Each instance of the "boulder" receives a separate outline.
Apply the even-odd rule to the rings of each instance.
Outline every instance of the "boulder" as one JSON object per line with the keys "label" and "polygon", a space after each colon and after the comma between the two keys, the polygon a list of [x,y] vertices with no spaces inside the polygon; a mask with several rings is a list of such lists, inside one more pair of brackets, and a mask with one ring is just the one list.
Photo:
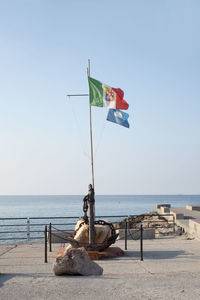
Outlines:
{"label": "boulder", "polygon": [[[75,234],[74,239],[78,242],[80,246],[85,246],[89,244],[89,225],[87,224],[85,224],[84,220],[79,220],[75,227]],[[107,225],[95,224],[95,243],[97,244],[101,244],[106,243],[111,236],[111,229],[109,225]]]}
{"label": "boulder", "polygon": [[71,247],[66,250],[63,255],[57,257],[55,262],[53,265],[53,270],[55,275],[86,275],[84,276],[93,275],[102,275],[103,271],[103,268],[102,268],[96,263],[90,259],[84,247],[78,248],[73,248]]}

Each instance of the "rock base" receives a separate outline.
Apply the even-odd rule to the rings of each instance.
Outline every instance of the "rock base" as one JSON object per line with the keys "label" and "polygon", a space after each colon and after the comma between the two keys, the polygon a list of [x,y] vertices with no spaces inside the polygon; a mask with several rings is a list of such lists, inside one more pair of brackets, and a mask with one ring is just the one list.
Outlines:
{"label": "rock base", "polygon": [[[86,251],[91,260],[98,260],[107,258],[111,258],[120,257],[124,255],[124,251],[121,248],[117,247],[110,247],[105,250],[100,252],[98,251]],[[63,255],[64,251],[65,253],[65,248],[61,248],[57,251],[57,255]]]}
{"label": "rock base", "polygon": [[96,251],[87,251],[87,252],[89,256],[92,260],[97,260],[101,259],[110,258],[120,257],[124,255],[124,251],[121,248],[117,247],[110,247],[106,249],[105,250],[100,252]]}

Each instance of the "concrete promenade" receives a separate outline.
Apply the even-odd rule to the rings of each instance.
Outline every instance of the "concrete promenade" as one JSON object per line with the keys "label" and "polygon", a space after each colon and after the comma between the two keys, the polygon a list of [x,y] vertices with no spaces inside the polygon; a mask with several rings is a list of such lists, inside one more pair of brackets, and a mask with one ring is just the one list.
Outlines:
{"label": "concrete promenade", "polygon": [[[170,212],[172,213],[174,212],[176,224],[182,227],[186,233],[190,235],[191,236],[198,237],[200,240],[200,211],[196,210],[191,210],[186,208],[180,207],[176,207],[174,208],[170,208]],[[176,217],[179,216],[178,218]]]}
{"label": "concrete promenade", "polygon": [[[200,299],[200,241],[196,239],[190,240],[185,235],[176,237],[171,236],[150,240],[144,240],[144,260],[142,263],[139,258],[139,241],[128,241],[128,250],[123,257],[107,260],[96,261],[103,267],[104,271],[103,276],[97,277],[68,276],[56,277],[52,272],[52,264],[55,258],[56,251],[61,245],[53,244],[53,253],[49,253],[48,263],[44,264],[44,247],[42,243],[23,244],[13,245],[0,245],[0,299],[8,300],[39,299],[37,300],[47,299],[51,300],[62,299],[79,299],[83,300],[88,299],[159,299]],[[120,240],[115,244],[124,250],[124,241]]]}
{"label": "concrete promenade", "polygon": [[[196,206],[188,205],[185,207],[173,207],[172,208],[170,204],[157,204],[156,210],[158,214],[163,215],[163,216],[169,213],[174,216],[174,220],[176,224],[177,225],[181,227],[184,232],[188,235],[188,237],[194,238],[198,238],[200,241],[200,206]],[[166,216],[167,220],[171,218]]]}

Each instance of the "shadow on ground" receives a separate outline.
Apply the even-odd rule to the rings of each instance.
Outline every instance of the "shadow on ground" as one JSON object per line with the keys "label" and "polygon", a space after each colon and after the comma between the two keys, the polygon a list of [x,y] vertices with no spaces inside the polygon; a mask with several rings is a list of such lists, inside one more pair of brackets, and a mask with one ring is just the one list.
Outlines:
{"label": "shadow on ground", "polygon": [[53,279],[54,282],[55,278],[59,280],[59,279],[66,278],[77,278],[86,279],[89,277],[93,279],[94,280],[98,280],[103,279],[101,280],[110,279],[108,280],[114,279],[118,279],[117,277],[109,276],[103,276],[105,275],[99,276],[92,276],[74,275],[69,275],[55,276],[54,274],[46,273],[31,273],[33,274],[21,273],[0,273],[0,288],[8,281],[15,277],[33,278],[37,279],[40,278],[44,278],[44,279],[48,277]]}
{"label": "shadow on ground", "polygon": [[40,274],[41,273],[34,274],[18,273],[0,273],[0,289],[4,284],[5,282],[15,277],[27,277],[25,278],[29,277],[31,278],[46,277],[50,275],[53,277],[54,277],[54,275],[42,273]]}
{"label": "shadow on ground", "polygon": [[[184,255],[186,255],[185,251],[180,250],[178,251],[173,251],[168,250],[164,251],[144,251],[143,254],[143,258],[146,259],[171,259],[179,256],[184,257]],[[130,257],[134,259],[140,259],[140,252],[138,251],[126,251],[124,255]]]}

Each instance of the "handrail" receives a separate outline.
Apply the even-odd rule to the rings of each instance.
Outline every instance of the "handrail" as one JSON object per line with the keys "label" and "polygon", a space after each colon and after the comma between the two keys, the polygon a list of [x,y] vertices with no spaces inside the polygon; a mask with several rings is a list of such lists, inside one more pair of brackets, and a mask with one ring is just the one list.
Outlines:
{"label": "handrail", "polygon": [[[50,220],[55,220],[55,223],[51,221],[52,225],[61,227],[65,226],[69,230],[73,230],[72,226],[76,225],[77,220],[79,220],[82,218],[79,216],[71,216],[57,217],[59,216],[53,217],[48,217],[31,217],[27,218],[23,217],[15,218],[11,217],[7,218],[0,218],[0,241],[21,240],[37,240],[44,239],[43,233],[44,231],[44,226],[48,225]],[[126,218],[136,217],[139,215],[130,215],[118,215],[96,216],[96,219],[104,218],[104,219],[108,218],[114,219],[113,222],[119,222],[119,219]],[[174,225],[174,219],[172,214],[166,214],[161,216],[163,217],[168,216],[172,217],[171,221]],[[147,220],[143,220],[142,223],[150,223],[155,221]],[[19,237],[18,233],[24,233],[24,236]],[[142,214],[139,216],[149,216],[149,214]],[[72,220],[67,224],[66,220]],[[41,219],[44,221],[40,224]],[[63,220],[63,224],[62,221],[58,222],[58,220]],[[155,220],[158,222],[163,220]],[[25,222],[18,222],[23,220]],[[13,229],[16,227],[16,230]],[[73,219],[75,222],[72,221]],[[170,222],[170,220],[167,221]],[[16,224],[13,223],[16,222]],[[26,226],[26,231],[25,229]]]}
{"label": "handrail", "polygon": [[[15,218],[11,217],[7,218],[8,217],[2,218],[0,218],[0,220],[27,220],[27,218],[34,220],[35,219],[39,219],[37,220],[42,219],[79,219],[82,217],[78,216],[60,216],[62,217],[54,216],[56,217],[50,216],[52,217],[19,217]],[[127,215],[104,215],[96,216],[96,218],[103,218],[101,217],[105,218],[108,217],[112,218],[119,217],[126,217],[139,216],[137,215],[131,215],[125,214]]]}
{"label": "handrail", "polygon": [[[43,226],[48,225],[50,220],[55,220],[55,224],[53,221],[53,225],[62,227],[64,226],[69,228],[76,225],[77,220],[82,218],[79,216],[65,216],[60,217],[56,216],[54,217],[52,216],[48,217],[29,217],[28,218],[22,217],[16,218],[10,217],[0,218],[0,241],[8,241],[12,240],[15,241],[25,240],[29,241],[30,240],[37,240],[44,239],[43,234],[44,231]],[[128,215],[116,215],[112,216],[96,216],[96,218],[112,218],[117,219],[125,217],[128,217]],[[25,235],[19,237],[20,233]],[[58,220],[63,220],[63,224],[62,221],[58,222]],[[65,222],[69,219],[69,223]],[[16,227],[16,230],[13,229]],[[74,220],[75,222],[71,221]],[[17,224],[12,224],[15,223]],[[26,231],[25,229],[26,226]]]}

